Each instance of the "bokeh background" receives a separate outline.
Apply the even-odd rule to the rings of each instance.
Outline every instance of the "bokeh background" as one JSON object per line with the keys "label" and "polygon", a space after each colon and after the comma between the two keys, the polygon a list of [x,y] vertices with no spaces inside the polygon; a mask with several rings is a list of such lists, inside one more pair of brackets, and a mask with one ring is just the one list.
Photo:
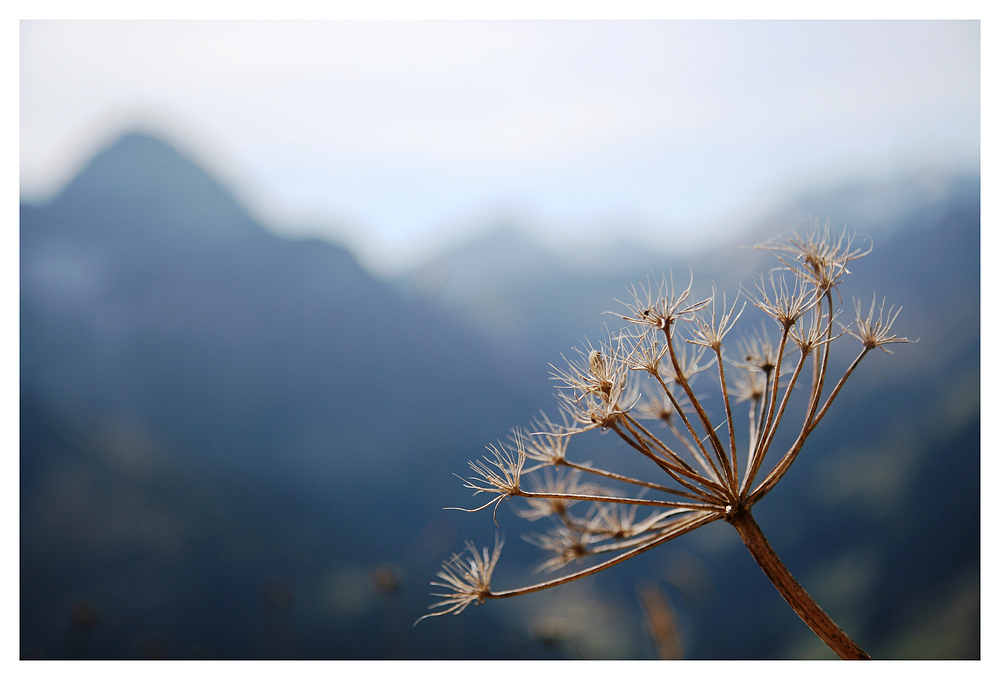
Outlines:
{"label": "bokeh background", "polygon": [[[556,411],[549,366],[611,325],[629,284],[662,272],[695,273],[695,291],[734,290],[774,264],[772,256],[745,247],[825,217],[875,243],[842,288],[845,302],[874,294],[904,308],[893,330],[921,341],[866,359],[786,479],[754,512],[777,552],[823,607],[874,657],[956,659],[980,656],[980,49],[979,22],[25,22],[20,32],[20,648],[22,658],[320,658],[324,659],[829,658],[831,654],[782,601],[729,527],[719,522],[581,583],[421,622],[439,563],[469,540],[492,545],[496,528],[489,517],[442,510],[473,503],[454,474],[542,410]],[[519,536],[537,529],[502,506],[497,518],[506,546],[494,580],[500,588],[528,583],[543,556]],[[580,458],[629,459],[611,438],[594,433],[572,440]],[[650,631],[655,622],[671,631],[667,648]],[[835,359],[844,367],[854,349],[849,337]]]}

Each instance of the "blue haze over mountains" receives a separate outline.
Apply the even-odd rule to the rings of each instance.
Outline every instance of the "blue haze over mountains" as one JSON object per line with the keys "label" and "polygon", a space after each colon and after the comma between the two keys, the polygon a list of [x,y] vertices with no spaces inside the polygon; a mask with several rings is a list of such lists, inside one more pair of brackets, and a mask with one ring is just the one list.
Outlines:
{"label": "blue haze over mountains", "polygon": [[[652,658],[635,587],[655,583],[673,604],[688,658],[828,657],[828,653],[782,601],[729,528],[718,522],[578,585],[412,624],[432,601],[429,583],[442,560],[468,539],[489,545],[496,529],[489,516],[441,510],[447,506],[474,506],[454,474],[540,410],[556,411],[547,365],[612,325],[627,285],[667,271],[685,282],[691,265],[697,293],[752,285],[751,275],[774,265],[769,254],[735,247],[776,236],[775,225],[750,223],[738,243],[672,258],[611,241],[571,257],[545,252],[510,227],[428,263],[396,282],[375,280],[344,249],[319,240],[285,240],[253,221],[224,188],[161,140],[132,133],[102,152],[51,203],[21,206],[20,356],[21,360],[21,655],[26,658],[274,658]],[[844,297],[877,295],[905,307],[893,330],[921,341],[866,358],[784,482],[754,512],[778,553],[819,602],[871,655],[886,658],[979,658],[979,352],[979,178],[924,176],[878,186],[859,185],[806,197],[775,217],[781,229],[814,214],[872,235],[875,248],[843,286]],[[497,519],[506,543],[496,578],[500,587],[528,582],[540,555],[519,536],[535,529],[502,506]],[[609,438],[593,433],[576,448],[582,458],[623,455],[622,471],[646,472]],[[845,366],[856,348],[848,337],[835,359]]]}

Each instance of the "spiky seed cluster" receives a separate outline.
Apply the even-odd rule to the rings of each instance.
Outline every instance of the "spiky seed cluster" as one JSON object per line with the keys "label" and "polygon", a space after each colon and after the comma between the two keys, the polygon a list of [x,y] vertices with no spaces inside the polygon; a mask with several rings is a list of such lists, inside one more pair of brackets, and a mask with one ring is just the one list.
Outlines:
{"label": "spiky seed cluster", "polygon": [[814,287],[821,297],[839,284],[845,275],[851,274],[846,266],[852,261],[860,259],[871,252],[871,244],[867,250],[853,247],[854,236],[843,230],[838,238],[834,236],[830,220],[826,220],[821,226],[817,218],[805,234],[794,233],[787,244],[766,244],[759,247],[775,251],[779,260],[788,270]]}
{"label": "spiky seed cluster", "polygon": [[673,515],[683,513],[683,509],[674,509],[661,512],[651,512],[642,520],[636,520],[638,506],[629,506],[605,504],[595,504],[596,514],[588,523],[588,530],[592,535],[618,539],[626,539],[645,534],[649,531],[658,523]]}
{"label": "spiky seed cluster", "polygon": [[[844,332],[834,335],[830,331],[829,319],[821,312],[814,309],[810,314],[810,320],[800,319],[788,332],[788,337],[797,347],[802,356],[808,356],[818,349],[839,338]],[[836,310],[832,316],[834,321],[839,315],[841,310]]]}
{"label": "spiky seed cluster", "polygon": [[689,284],[684,290],[679,291],[675,288],[672,273],[669,279],[661,278],[654,289],[653,282],[647,281],[647,286],[637,289],[633,286],[631,290],[634,299],[634,303],[623,303],[630,313],[621,317],[632,323],[661,330],[668,329],[677,319],[690,320],[693,314],[704,308],[711,302],[710,298],[688,304],[693,278],[693,271]]}
{"label": "spiky seed cluster", "polygon": [[551,572],[562,568],[573,562],[580,560],[592,554],[591,544],[597,539],[587,531],[570,525],[557,526],[546,534],[531,534],[523,537],[529,542],[548,552],[553,553],[552,557],[544,561],[537,567],[536,572],[541,571]]}
{"label": "spiky seed cluster", "polygon": [[657,333],[651,332],[647,329],[637,334],[625,330],[619,337],[620,342],[629,349],[625,354],[624,362],[627,368],[633,371],[644,371],[650,375],[654,375],[659,372],[661,363],[667,352],[666,344],[661,344]]}
{"label": "spiky seed cluster", "polygon": [[766,379],[763,373],[755,371],[747,371],[737,376],[730,388],[730,393],[735,399],[737,403],[747,402],[748,401],[756,403],[763,399],[767,385],[766,384]]}
{"label": "spiky seed cluster", "polygon": [[796,277],[791,290],[783,276],[775,277],[775,273],[772,269],[768,274],[770,294],[761,274],[756,284],[757,293],[744,292],[756,306],[776,321],[781,328],[786,330],[791,327],[810,309],[821,299],[811,290],[807,286],[802,277]]}
{"label": "spiky seed cluster", "polygon": [[670,355],[670,360],[661,362],[658,373],[665,382],[680,384],[691,383],[696,375],[709,368],[714,364],[714,358],[704,360],[708,347],[690,347],[687,343],[674,348]]}
{"label": "spiky seed cluster", "polygon": [[466,487],[473,490],[475,496],[483,492],[497,495],[485,504],[472,510],[461,508],[451,508],[473,513],[494,505],[494,521],[498,506],[503,500],[520,494],[520,479],[526,456],[520,433],[515,433],[516,454],[513,454],[501,444],[497,446],[489,445],[488,447],[493,457],[486,457],[481,461],[469,461],[469,467],[479,476],[463,479]]}
{"label": "spiky seed cluster", "polygon": [[858,298],[855,302],[856,318],[855,324],[856,330],[847,329],[848,333],[860,340],[866,349],[873,349],[877,347],[892,355],[892,350],[887,349],[886,345],[911,342],[906,338],[900,338],[895,335],[889,335],[893,323],[901,310],[890,307],[887,311],[884,310],[885,300],[877,306],[878,314],[876,318],[876,299],[874,295],[872,303],[867,315],[863,318],[861,302]]}
{"label": "spiky seed cluster", "polygon": [[621,417],[633,407],[638,396],[637,392],[630,386],[627,348],[621,337],[613,338],[607,333],[604,341],[596,348],[589,344],[582,350],[577,350],[583,361],[567,360],[567,369],[553,368],[552,378],[562,384],[557,385],[564,410],[578,426],[572,433],[598,428],[612,428],[620,421]]}
{"label": "spiky seed cluster", "polygon": [[441,611],[429,613],[417,620],[416,624],[425,618],[452,613],[457,615],[466,609],[472,603],[481,604],[490,594],[491,579],[504,542],[498,536],[492,553],[485,546],[480,555],[472,542],[466,542],[467,557],[463,560],[463,553],[455,553],[443,565],[437,576],[441,580],[430,585],[448,589],[447,592],[433,594],[443,600],[432,604],[430,608],[445,607]]}
{"label": "spiky seed cluster", "polygon": [[692,344],[701,345],[717,352],[721,350],[724,337],[735,325],[745,308],[745,302],[738,313],[733,316],[738,301],[734,301],[733,305],[727,310],[725,295],[723,296],[721,313],[717,316],[715,303],[716,299],[714,285],[711,300],[711,311],[710,318],[705,318],[700,314],[693,317],[694,328],[692,329],[693,337],[687,341]]}
{"label": "spiky seed cluster", "polygon": [[[731,522],[767,494],[782,478],[858,363],[872,349],[909,341],[889,331],[900,311],[873,303],[865,314],[858,300],[853,326],[835,334],[832,329],[838,313],[832,293],[848,273],[847,264],[869,253],[853,246],[853,237],[816,222],[784,243],[758,246],[773,252],[784,267],[758,278],[755,293],[740,293],[777,323],[780,335],[773,341],[764,325],[737,341],[736,357],[724,356],[724,343],[748,304],[722,298],[718,309],[715,289],[710,297],[690,302],[693,279],[682,291],[675,287],[672,276],[632,291],[633,302],[624,303],[626,328],[616,333],[606,332],[597,347],[588,342],[564,368],[553,368],[563,416],[558,424],[542,414],[527,435],[515,430],[510,448],[489,446],[491,456],[469,465],[476,475],[464,481],[467,488],[494,498],[469,513],[493,507],[493,517],[503,499],[521,498],[526,505],[514,511],[528,521],[552,521],[551,529],[525,538],[553,555],[541,563],[540,570],[555,571],[583,559],[600,559],[596,565],[536,585],[495,593],[488,586],[501,547],[480,554],[469,544],[470,559],[454,555],[439,573],[443,610],[430,615],[461,612],[472,602],[527,593],[565,583],[606,568],[719,518]],[[569,439],[595,428],[611,431],[651,466],[652,476],[632,477],[571,458]],[[788,449],[761,475],[763,465],[793,393],[804,395],[806,416]],[[847,332],[861,341],[864,349],[831,389],[830,344]],[[693,392],[694,377],[714,366],[722,407],[706,409],[706,395]],[[729,396],[746,412],[748,427],[739,434]],[[637,418],[656,419],[661,424],[656,435]],[[622,484],[630,491],[611,491],[597,482]],[[810,388],[793,392],[810,379]],[[648,510],[637,520],[641,506]]]}
{"label": "spiky seed cluster", "polygon": [[637,417],[660,421],[664,424],[673,423],[677,408],[674,404],[681,404],[687,397],[675,394],[672,387],[668,385],[667,389],[672,392],[669,396],[663,391],[654,391],[650,394],[644,395],[644,399],[637,404],[635,410]]}
{"label": "spiky seed cluster", "polygon": [[522,470],[522,473],[532,471],[538,467],[563,464],[568,446],[569,436],[572,432],[564,410],[562,423],[558,424],[554,423],[543,413],[532,422],[532,432],[523,435],[519,430],[515,430],[512,436],[514,443],[519,437],[527,459],[538,461],[540,465],[529,470]]}
{"label": "spiky seed cluster", "polygon": [[768,374],[775,370],[778,361],[777,350],[769,338],[765,328],[761,327],[737,342],[737,353],[738,359],[732,362],[734,366],[752,371]]}

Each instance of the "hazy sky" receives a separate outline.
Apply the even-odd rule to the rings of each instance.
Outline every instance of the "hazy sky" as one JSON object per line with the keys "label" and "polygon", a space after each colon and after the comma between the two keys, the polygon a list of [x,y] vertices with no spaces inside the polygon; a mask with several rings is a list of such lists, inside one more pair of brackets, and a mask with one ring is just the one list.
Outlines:
{"label": "hazy sky", "polygon": [[122,132],[136,127],[159,133],[234,186],[255,214],[289,233],[323,234],[352,248],[366,264],[381,272],[397,272],[463,235],[507,217],[534,228],[546,242],[571,244],[629,235],[658,246],[685,242],[767,207],[798,189],[856,176],[873,177],[916,168],[974,169],[979,162],[980,118],[979,23],[969,22],[22,22],[20,52],[21,195],[35,200],[59,188],[93,152]]}

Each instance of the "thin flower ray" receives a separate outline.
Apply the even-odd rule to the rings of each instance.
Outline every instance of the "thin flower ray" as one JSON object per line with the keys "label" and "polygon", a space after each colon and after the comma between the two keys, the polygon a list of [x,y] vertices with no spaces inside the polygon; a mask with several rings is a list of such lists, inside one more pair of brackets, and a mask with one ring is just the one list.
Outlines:
{"label": "thin flower ray", "polygon": [[717,316],[715,305],[716,297],[713,285],[712,306],[710,320],[703,318],[703,314],[693,316],[694,327],[692,331],[694,337],[685,340],[688,344],[700,345],[718,352],[721,348],[724,337],[735,325],[744,312],[746,305],[745,301],[738,313],[734,316],[735,308],[739,301],[738,297],[727,311],[725,294],[723,294],[722,313]]}
{"label": "thin flower ray", "polygon": [[722,517],[719,512],[693,512],[691,516],[672,525],[667,529],[660,533],[650,537],[639,545],[606,561],[571,574],[566,575],[541,583],[530,586],[503,591],[492,592],[490,596],[494,598],[506,598],[539,591],[576,580],[604,570],[638,555],[666,542],[706,524],[716,521]]}
{"label": "thin flower ray", "polygon": [[460,478],[464,482],[464,486],[474,491],[473,496],[483,493],[497,494],[496,498],[477,508],[471,509],[455,507],[447,509],[474,513],[494,505],[493,517],[496,524],[496,513],[500,503],[506,499],[520,494],[520,480],[526,457],[524,448],[519,436],[515,432],[517,444],[517,455],[513,457],[503,445],[488,447],[493,455],[493,459],[485,458],[481,461],[470,461],[469,466],[479,477]]}
{"label": "thin flower ray", "polygon": [[[843,328],[847,333],[860,340],[867,350],[878,348],[889,354],[893,353],[885,345],[918,342],[904,337],[902,338],[889,334],[892,326],[902,309],[891,307],[885,312],[885,298],[879,306],[873,294],[872,304],[866,317],[862,317],[861,299],[855,299],[856,318],[855,322],[856,330],[847,327]],[[876,307],[878,312],[877,318],[875,317]]]}
{"label": "thin flower ray", "polygon": [[433,596],[441,597],[442,601],[429,605],[429,609],[445,607],[442,611],[433,612],[420,617],[413,625],[426,618],[450,613],[458,615],[472,603],[481,604],[490,594],[490,582],[503,545],[503,540],[497,537],[492,555],[485,546],[480,556],[472,542],[466,542],[466,550],[471,556],[463,561],[463,553],[456,553],[442,564],[442,569],[435,574],[442,580],[431,582],[432,586],[448,589],[452,592],[432,593]]}
{"label": "thin flower ray", "polygon": [[647,287],[640,287],[643,296],[633,287],[629,290],[633,293],[634,304],[615,300],[627,308],[630,314],[626,315],[617,314],[623,319],[635,324],[653,327],[662,330],[668,328],[676,319],[688,319],[691,315],[707,306],[712,299],[708,298],[682,307],[689,297],[693,280],[693,270],[690,281],[686,289],[678,294],[674,285],[672,271],[668,283],[666,277],[661,278],[654,296],[652,283],[647,280]]}
{"label": "thin flower ray", "polygon": [[768,272],[771,293],[769,297],[762,275],[758,275],[755,285],[759,293],[755,294],[740,286],[740,290],[747,296],[756,307],[764,312],[773,319],[783,328],[788,328],[795,324],[802,316],[819,302],[820,298],[804,287],[802,279],[797,276],[791,292],[784,277],[780,276],[775,280],[773,269]]}
{"label": "thin flower ray", "polygon": [[778,259],[789,271],[816,287],[817,291],[824,294],[839,284],[843,276],[850,274],[847,263],[864,257],[872,251],[871,244],[866,251],[859,248],[852,250],[854,235],[847,232],[846,227],[837,239],[833,239],[829,219],[821,227],[817,219],[805,235],[793,233],[787,244],[768,243],[756,246],[760,249],[773,251]]}

